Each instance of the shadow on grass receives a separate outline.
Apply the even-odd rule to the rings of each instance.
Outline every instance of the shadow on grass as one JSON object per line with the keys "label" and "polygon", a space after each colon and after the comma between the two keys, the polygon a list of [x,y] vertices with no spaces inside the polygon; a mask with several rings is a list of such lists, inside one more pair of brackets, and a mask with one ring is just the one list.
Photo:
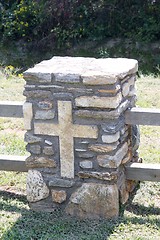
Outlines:
{"label": "shadow on grass", "polygon": [[[88,220],[78,220],[78,219],[65,216],[61,211],[57,211],[50,213],[45,213],[35,212],[29,209],[26,198],[24,195],[9,193],[4,191],[0,191],[0,209],[4,214],[8,214],[6,225],[7,226],[4,230],[1,240],[54,240],[107,240],[121,224],[127,229],[131,224],[140,225],[148,224],[156,224],[158,229],[160,226],[160,222],[157,220],[155,220],[143,218],[144,215],[155,214],[160,214],[160,209],[148,208],[141,206],[137,204],[136,205],[132,204],[128,206],[126,210],[134,213],[139,216],[132,215],[126,216],[122,215],[116,220],[98,220],[94,221]],[[17,213],[17,218],[11,218]]]}
{"label": "shadow on grass", "polygon": [[134,204],[133,203],[129,205],[126,208],[126,210],[135,214],[138,215],[146,216],[151,215],[160,215],[160,208],[156,207],[148,206],[150,207],[142,206],[144,205]]}

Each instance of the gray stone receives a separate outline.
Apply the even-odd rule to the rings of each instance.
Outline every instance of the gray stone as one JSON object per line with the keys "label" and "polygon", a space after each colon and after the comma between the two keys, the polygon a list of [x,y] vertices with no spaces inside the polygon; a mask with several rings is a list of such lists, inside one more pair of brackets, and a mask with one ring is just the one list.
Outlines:
{"label": "gray stone", "polygon": [[117,133],[109,135],[110,134],[105,135],[107,134],[103,135],[102,136],[102,140],[104,143],[108,143],[108,144],[112,143],[117,142],[120,137],[120,132],[118,131]]}
{"label": "gray stone", "polygon": [[41,149],[40,145],[37,144],[33,144],[28,146],[28,151],[29,151],[34,154],[40,154],[41,153]]}
{"label": "gray stone", "polygon": [[48,110],[37,110],[35,114],[35,119],[47,120],[52,119],[55,117],[55,111],[51,110],[46,111]]}
{"label": "gray stone", "polygon": [[127,153],[128,151],[128,144],[126,143],[124,143],[121,147],[115,154],[116,155],[110,156],[112,155],[101,155],[97,156],[97,158],[99,166],[106,168],[115,168],[119,167],[123,159]]}
{"label": "gray stone", "polygon": [[23,93],[23,95],[27,97],[28,98],[36,99],[40,98],[44,99],[49,98],[53,97],[52,96],[50,91],[37,90],[27,91],[25,90]]}
{"label": "gray stone", "polygon": [[119,117],[126,109],[130,107],[130,101],[126,100],[120,104],[117,109],[109,111],[105,110],[107,111],[90,110],[76,110],[75,112],[75,116],[83,118],[102,119],[100,120],[109,119],[114,119],[114,120],[118,118],[119,118]]}
{"label": "gray stone", "polygon": [[31,85],[27,84],[23,87],[25,87],[25,89],[35,89],[36,85]]}
{"label": "gray stone", "polygon": [[140,143],[140,130],[138,125],[133,125],[131,129],[132,133],[132,150],[133,154],[139,147]]}
{"label": "gray stone", "polygon": [[45,143],[50,146],[54,145],[53,144],[51,141],[47,140],[45,140]]}
{"label": "gray stone", "polygon": [[93,183],[84,183],[80,188],[71,195],[69,203],[65,209],[67,214],[83,219],[87,218],[94,219],[99,219],[106,218],[106,219],[119,217],[118,216],[119,212],[119,203],[118,190],[116,185],[109,185]]}
{"label": "gray stone", "polygon": [[52,187],[56,187],[69,188],[73,186],[74,185],[74,181],[70,180],[63,179],[57,178],[51,178],[53,179],[49,181],[49,186]]}
{"label": "gray stone", "polygon": [[53,105],[53,102],[49,101],[40,101],[42,102],[38,102],[37,104],[40,109],[44,110],[48,110],[52,109]]}
{"label": "gray stone", "polygon": [[86,93],[84,94],[89,93],[93,93],[94,92],[93,89],[83,88],[82,89],[82,85],[80,89],[80,86],[79,88],[75,87],[70,88],[72,87],[67,87],[67,91],[74,93]]}
{"label": "gray stone", "polygon": [[124,121],[123,119],[119,119],[115,121],[112,121],[105,123],[102,124],[102,129],[105,133],[114,134],[120,130],[124,125]]}
{"label": "gray stone", "polygon": [[54,152],[53,147],[49,146],[44,146],[43,153],[50,156],[54,154]]}
{"label": "gray stone", "polygon": [[65,101],[66,97],[68,99],[72,99],[73,98],[73,94],[69,93],[61,92],[57,93],[54,93],[52,94],[54,98],[59,99],[57,100],[64,99]]}
{"label": "gray stone", "polygon": [[130,91],[128,95],[130,97],[135,97],[136,99],[136,90],[134,86]]}
{"label": "gray stone", "polygon": [[27,180],[26,190],[27,194],[27,200],[30,202],[36,202],[46,198],[49,196],[49,190],[43,179],[43,178],[40,172],[36,170],[30,170],[28,171]]}
{"label": "gray stone", "polygon": [[29,168],[55,168],[57,166],[56,162],[52,159],[46,158],[48,157],[39,157],[35,156],[31,156],[27,158],[26,161],[26,166]]}
{"label": "gray stone", "polygon": [[28,132],[26,133],[25,134],[24,141],[28,143],[38,143],[42,141],[42,138],[35,136]]}
{"label": "gray stone", "polygon": [[122,93],[123,97],[127,97],[130,91],[130,83],[129,82],[125,82],[122,86]]}
{"label": "gray stone", "polygon": [[84,160],[86,161],[81,161],[80,163],[80,167],[84,169],[89,169],[93,168],[93,162],[88,160]]}
{"label": "gray stone", "polygon": [[112,173],[108,172],[87,172],[83,171],[82,173],[82,171],[77,174],[80,178],[84,179],[93,178],[100,180],[112,181],[116,181],[118,177],[118,173],[116,172],[110,172]]}
{"label": "gray stone", "polygon": [[52,79],[52,77],[51,73],[45,73],[41,72],[42,70],[43,69],[39,69],[39,71],[34,70],[34,68],[30,69],[32,68],[29,69],[23,73],[23,76],[26,81],[45,83],[50,83]]}
{"label": "gray stone", "polygon": [[93,158],[94,157],[94,153],[90,153],[84,152],[85,153],[77,152],[76,155],[81,158],[88,159]]}
{"label": "gray stone", "polygon": [[80,75],[78,74],[64,73],[55,73],[54,76],[55,81],[63,83],[79,83],[80,81]]}
{"label": "gray stone", "polygon": [[91,150],[95,152],[99,152],[103,153],[110,152],[114,150],[118,147],[119,142],[117,142],[113,144],[93,144],[88,146],[89,150]]}

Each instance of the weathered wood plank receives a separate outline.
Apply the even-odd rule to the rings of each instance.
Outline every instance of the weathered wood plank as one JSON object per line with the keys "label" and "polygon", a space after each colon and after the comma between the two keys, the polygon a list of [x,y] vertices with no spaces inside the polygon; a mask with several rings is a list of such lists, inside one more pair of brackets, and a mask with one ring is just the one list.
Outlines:
{"label": "weathered wood plank", "polygon": [[142,108],[132,108],[131,110],[127,110],[125,113],[125,123],[131,125],[149,125],[160,126],[160,109],[156,109]]}
{"label": "weathered wood plank", "polygon": [[126,178],[131,180],[146,181],[160,181],[160,164],[154,164],[136,163],[131,163],[127,165],[126,164],[125,170]]}
{"label": "weathered wood plank", "polygon": [[23,102],[13,101],[14,102],[8,101],[0,101],[0,117],[8,117],[19,118],[23,118]]}
{"label": "weathered wood plank", "polygon": [[0,155],[0,171],[13,171],[22,172],[26,172],[28,171],[26,166],[25,163],[25,159],[28,157],[24,156],[20,156],[6,155]]}

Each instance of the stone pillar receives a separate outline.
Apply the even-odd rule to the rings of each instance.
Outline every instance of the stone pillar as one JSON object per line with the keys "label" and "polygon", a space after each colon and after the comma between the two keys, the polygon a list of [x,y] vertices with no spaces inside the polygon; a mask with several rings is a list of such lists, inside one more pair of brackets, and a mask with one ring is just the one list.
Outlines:
{"label": "stone pillar", "polygon": [[[61,208],[68,214],[82,218],[113,218],[118,216],[119,212],[119,203],[124,204],[128,199],[133,183],[125,180],[124,165],[130,161],[136,160],[137,141],[135,141],[131,127],[125,124],[124,117],[124,112],[129,108],[135,106],[135,84],[137,68],[137,61],[129,59],[106,59],[63,57],[54,57],[50,60],[41,62],[34,67],[26,71],[24,75],[26,82],[24,93],[26,97],[26,101],[24,105],[24,118],[27,131],[25,135],[25,140],[27,143],[27,149],[31,154],[26,160],[26,164],[29,169],[27,179],[27,198],[31,207],[36,210],[49,211],[53,211],[57,208]],[[134,135],[137,135],[137,132],[134,127]]]}

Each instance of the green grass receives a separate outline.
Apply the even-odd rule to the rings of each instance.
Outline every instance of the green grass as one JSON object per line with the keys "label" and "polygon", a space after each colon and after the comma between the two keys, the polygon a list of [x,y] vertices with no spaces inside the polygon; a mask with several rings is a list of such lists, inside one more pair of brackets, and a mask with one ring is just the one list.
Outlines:
{"label": "green grass", "polygon": [[[107,220],[93,221],[87,220],[83,221],[73,218],[64,216],[62,212],[58,211],[51,213],[37,213],[30,210],[25,197],[25,182],[26,174],[22,173],[0,172],[0,239],[5,240],[91,240],[160,240],[160,183],[142,182],[132,201],[128,202],[126,206],[121,211],[120,217],[116,220]],[[0,119],[0,154],[16,154],[20,155],[25,153],[25,145],[23,141],[23,122],[19,120]],[[141,143],[139,151],[141,156],[145,162],[156,163],[160,163],[160,127],[141,126]],[[152,76],[142,76],[137,80],[138,98],[138,105],[141,107],[155,107],[160,108],[160,78],[155,78]],[[4,78],[0,77],[0,90],[2,85],[7,89],[7,99],[3,95],[4,90],[0,92],[1,100],[24,100],[19,98],[22,92],[24,81],[21,79],[12,78],[9,80],[10,84],[6,83]],[[17,91],[10,98],[11,91]],[[14,90],[9,86],[14,84]]]}

